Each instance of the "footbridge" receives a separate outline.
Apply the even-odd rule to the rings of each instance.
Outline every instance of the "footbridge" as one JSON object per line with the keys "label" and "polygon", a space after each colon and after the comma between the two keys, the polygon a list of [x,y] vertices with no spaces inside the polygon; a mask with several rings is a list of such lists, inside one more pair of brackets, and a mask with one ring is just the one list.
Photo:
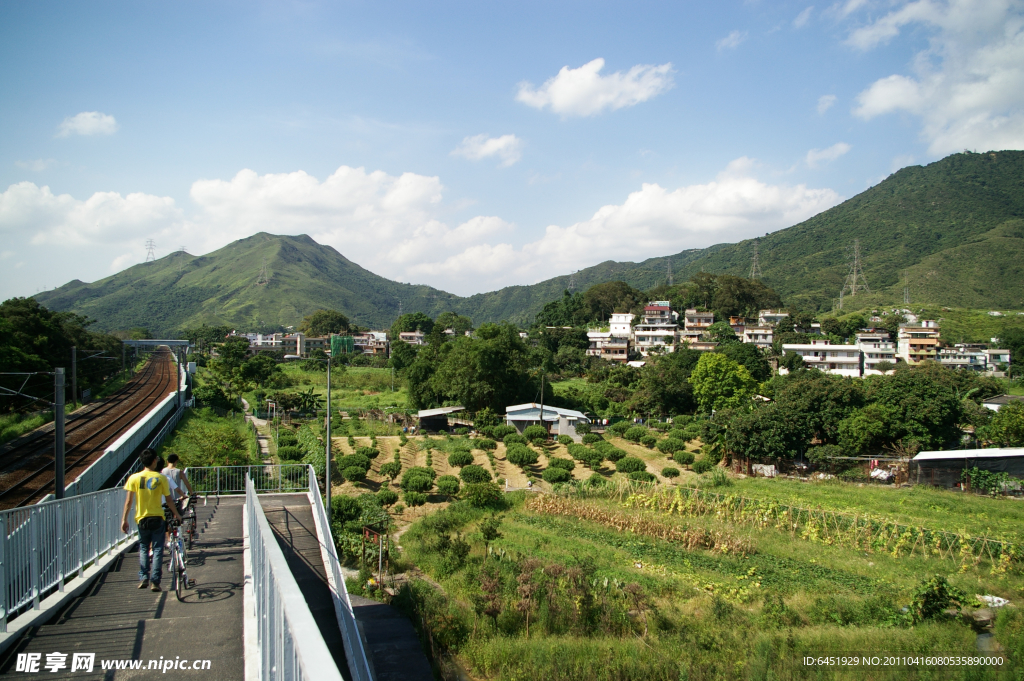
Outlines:
{"label": "footbridge", "polygon": [[120,529],[125,490],[115,488],[0,512],[0,673],[6,678],[93,678],[116,679],[200,677],[211,674],[217,679],[319,679],[339,681],[428,681],[434,676],[411,622],[387,605],[348,594],[314,470],[306,465],[188,468],[188,476],[199,495],[197,540],[188,555],[188,574],[197,583],[179,599],[174,592],[139,589],[137,536],[134,524],[126,535]]}

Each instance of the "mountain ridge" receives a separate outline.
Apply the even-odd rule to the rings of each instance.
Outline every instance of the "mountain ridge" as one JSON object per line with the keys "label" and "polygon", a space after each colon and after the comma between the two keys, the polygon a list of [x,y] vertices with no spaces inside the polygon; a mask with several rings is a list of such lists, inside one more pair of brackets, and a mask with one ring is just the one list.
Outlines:
{"label": "mountain ridge", "polygon": [[[915,302],[990,308],[1024,308],[1024,151],[955,154],[928,165],[905,167],[871,188],[803,222],[761,237],[632,262],[605,261],[574,273],[578,288],[618,279],[644,291],[665,282],[669,265],[678,282],[700,271],[743,276],[749,274],[754,246],[757,242],[764,282],[778,291],[787,304],[813,311],[830,309],[849,270],[849,249],[855,238],[860,242],[864,273],[872,289],[872,300],[901,302],[904,277],[909,279]],[[54,310],[69,310],[98,319],[97,327],[104,330],[144,326],[155,332],[169,332],[197,323],[226,324],[254,330],[296,325],[303,316],[321,308],[338,309],[363,326],[386,327],[402,312],[422,312],[433,316],[449,310],[472,317],[476,324],[503,319],[526,325],[541,308],[569,286],[571,275],[565,274],[530,285],[518,285],[462,297],[429,286],[398,283],[375,274],[306,235],[278,236],[261,232],[199,257],[178,251],[151,263],[142,263],[90,284],[76,280],[35,297]],[[268,282],[256,284],[266,262]]]}

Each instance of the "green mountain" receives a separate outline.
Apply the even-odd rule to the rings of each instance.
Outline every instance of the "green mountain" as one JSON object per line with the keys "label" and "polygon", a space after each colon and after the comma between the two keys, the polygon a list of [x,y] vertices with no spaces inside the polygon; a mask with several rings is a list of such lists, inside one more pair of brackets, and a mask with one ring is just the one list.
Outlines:
{"label": "green mountain", "polygon": [[[871,293],[858,292],[857,302],[873,305],[902,302],[904,281],[908,282],[913,303],[996,309],[1024,307],[1024,151],[955,154],[930,165],[906,167],[872,188],[800,224],[757,239],[762,278],[790,305],[813,311],[831,309],[851,268],[853,240],[859,241],[862,269]],[[477,323],[506,319],[524,324],[571,284],[569,274],[528,286],[513,286],[464,298],[429,287],[397,283],[375,275],[306,236],[277,236],[260,233],[199,258],[179,252],[90,284],[76,281],[37,296],[41,303],[58,310],[70,310],[96,318],[103,330],[141,326],[163,333],[201,322],[253,329],[296,324],[306,314],[322,307],[341,310],[361,325],[387,327],[402,311],[435,315],[450,310],[469,316]],[[722,244],[635,263],[608,261],[575,273],[575,284],[579,289],[618,279],[645,290],[666,282],[669,266],[677,283],[700,271],[748,276],[756,241],[749,240],[734,244]],[[266,283],[261,283],[261,264],[266,263]]]}

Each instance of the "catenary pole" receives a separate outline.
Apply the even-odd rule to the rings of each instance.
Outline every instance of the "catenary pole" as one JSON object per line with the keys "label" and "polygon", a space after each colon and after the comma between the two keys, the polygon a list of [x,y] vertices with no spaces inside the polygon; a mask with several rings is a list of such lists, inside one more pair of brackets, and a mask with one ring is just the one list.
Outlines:
{"label": "catenary pole", "polygon": [[77,376],[77,348],[73,346],[71,349],[72,377],[72,399],[73,407],[77,409],[78,403]]}
{"label": "catenary pole", "polygon": [[55,439],[55,486],[54,495],[56,499],[64,499],[65,487],[65,416],[64,412],[65,404],[65,370],[62,366],[55,369],[55,400],[54,407]]}
{"label": "catenary pole", "polygon": [[332,451],[331,430],[331,359],[327,359],[327,411],[326,434],[325,471],[325,486],[326,490],[325,499],[325,512],[328,519],[331,519],[331,455]]}

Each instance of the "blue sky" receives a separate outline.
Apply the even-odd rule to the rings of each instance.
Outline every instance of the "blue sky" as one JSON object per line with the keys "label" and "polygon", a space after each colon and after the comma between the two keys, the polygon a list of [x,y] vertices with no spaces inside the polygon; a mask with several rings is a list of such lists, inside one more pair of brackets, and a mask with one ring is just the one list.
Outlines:
{"label": "blue sky", "polygon": [[541,280],[610,259],[637,260],[762,234],[789,226],[864,190],[903,165],[931,162],[957,150],[1024,149],[1024,7],[1020,1],[847,0],[836,4],[774,2],[561,4],[240,2],[119,3],[0,2],[0,298],[33,293],[77,278],[91,282],[144,259],[146,239],[154,239],[158,257],[180,247],[199,255],[258,231],[306,233],[380,275],[466,294]]}

